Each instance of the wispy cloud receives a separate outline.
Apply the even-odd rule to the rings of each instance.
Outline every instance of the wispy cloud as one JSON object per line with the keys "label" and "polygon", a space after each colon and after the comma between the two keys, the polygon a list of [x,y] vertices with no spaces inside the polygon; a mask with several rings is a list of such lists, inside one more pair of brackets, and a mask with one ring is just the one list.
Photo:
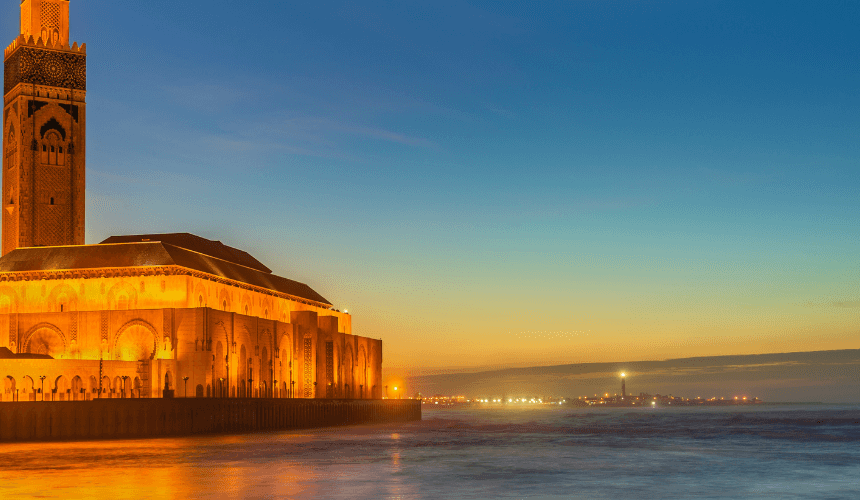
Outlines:
{"label": "wispy cloud", "polygon": [[279,123],[264,124],[270,131],[307,140],[330,142],[332,135],[347,135],[363,137],[414,146],[431,147],[434,143],[425,139],[377,127],[322,117],[303,116],[290,118]]}
{"label": "wispy cloud", "polygon": [[801,305],[805,307],[825,307],[848,308],[860,308],[860,300],[838,300],[819,299],[803,302]]}
{"label": "wispy cloud", "polygon": [[844,308],[860,308],[860,300],[855,300],[853,301],[832,301],[831,304],[833,307]]}

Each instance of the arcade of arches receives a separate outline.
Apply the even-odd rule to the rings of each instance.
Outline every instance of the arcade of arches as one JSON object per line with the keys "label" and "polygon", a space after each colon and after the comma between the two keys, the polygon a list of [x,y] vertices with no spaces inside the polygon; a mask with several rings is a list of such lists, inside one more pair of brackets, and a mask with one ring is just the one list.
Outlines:
{"label": "arcade of arches", "polygon": [[18,326],[12,345],[22,348],[16,354],[8,346],[0,347],[1,401],[84,400],[99,398],[176,397],[381,398],[381,341],[338,332],[336,318],[320,317],[309,311],[293,312],[290,323],[204,308],[150,310],[82,311],[45,314],[18,314],[3,319]]}

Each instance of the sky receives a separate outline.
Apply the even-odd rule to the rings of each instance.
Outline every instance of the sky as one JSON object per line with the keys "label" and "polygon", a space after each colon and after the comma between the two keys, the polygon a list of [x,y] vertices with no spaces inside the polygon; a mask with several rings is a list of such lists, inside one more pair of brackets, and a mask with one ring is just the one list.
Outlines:
{"label": "sky", "polygon": [[851,350],[700,357],[654,361],[639,361],[573,364],[522,368],[511,368],[473,373],[442,373],[417,375],[404,379],[411,395],[418,391],[424,395],[462,395],[466,397],[491,400],[499,398],[510,399],[551,397],[577,398],[620,394],[623,373],[625,395],[658,394],[689,398],[757,398],[768,403],[781,402],[860,403],[860,349]]}
{"label": "sky", "polygon": [[[353,318],[353,334],[384,339],[384,365],[391,370],[467,369],[860,348],[860,197],[860,107],[856,2],[602,1],[528,2],[306,2],[173,1],[107,2],[71,0],[70,40],[87,43],[87,244],[119,233],[190,232],[247,250],[279,274],[308,284]],[[18,32],[18,1],[5,1],[0,28],[10,42]]]}

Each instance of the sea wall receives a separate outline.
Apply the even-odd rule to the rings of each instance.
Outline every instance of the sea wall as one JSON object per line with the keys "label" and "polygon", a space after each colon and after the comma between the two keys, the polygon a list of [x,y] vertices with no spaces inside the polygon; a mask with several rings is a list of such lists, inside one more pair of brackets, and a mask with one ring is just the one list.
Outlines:
{"label": "sea wall", "polygon": [[348,400],[294,399],[167,398],[163,399],[99,399],[88,401],[10,402],[0,403],[0,442],[140,438],[221,433],[238,433],[361,424],[403,422],[421,419],[421,406],[419,400]]}

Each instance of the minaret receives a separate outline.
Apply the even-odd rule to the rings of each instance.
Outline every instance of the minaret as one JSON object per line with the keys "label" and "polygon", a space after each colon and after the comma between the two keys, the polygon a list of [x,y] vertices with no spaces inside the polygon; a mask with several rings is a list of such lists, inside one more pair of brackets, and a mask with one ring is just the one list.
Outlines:
{"label": "minaret", "polygon": [[84,244],[86,50],[85,45],[69,44],[69,0],[22,0],[20,4],[21,14],[21,33],[4,51],[4,77],[2,221],[2,255],[20,247]]}

